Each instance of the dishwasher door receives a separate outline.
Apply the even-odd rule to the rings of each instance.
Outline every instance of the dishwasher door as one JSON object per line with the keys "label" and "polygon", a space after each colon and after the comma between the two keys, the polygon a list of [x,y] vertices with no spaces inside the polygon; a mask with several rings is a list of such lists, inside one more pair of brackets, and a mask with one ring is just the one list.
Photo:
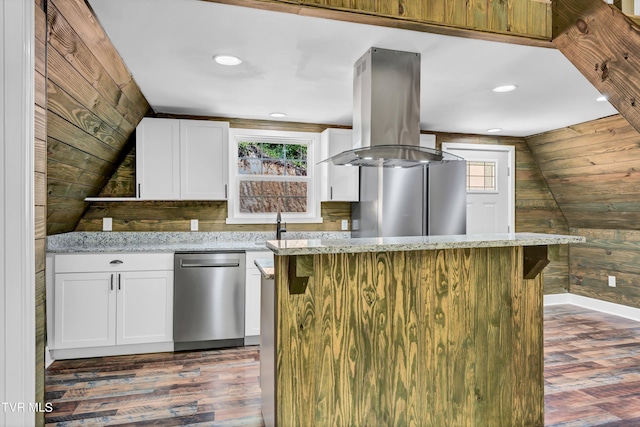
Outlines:
{"label": "dishwasher door", "polygon": [[245,252],[216,252],[214,253],[176,253],[174,261],[174,349],[179,350],[228,347],[244,345],[245,299]]}

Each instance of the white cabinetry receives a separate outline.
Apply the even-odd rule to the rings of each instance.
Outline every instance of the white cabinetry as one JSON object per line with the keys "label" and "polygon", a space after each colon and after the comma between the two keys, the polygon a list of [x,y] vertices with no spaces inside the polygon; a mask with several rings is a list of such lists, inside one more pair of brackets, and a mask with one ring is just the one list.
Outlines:
{"label": "white cabinetry", "polygon": [[143,118],[136,130],[136,161],[137,197],[144,200],[223,200],[227,199],[228,173],[228,132],[229,126],[227,122],[149,118]]}
{"label": "white cabinetry", "polygon": [[[321,163],[321,201],[359,201],[359,168],[346,166],[335,166],[329,162]],[[348,129],[337,129],[329,128],[322,132],[321,137],[321,159],[325,159],[342,152],[352,149],[352,131]]]}
{"label": "white cabinetry", "polygon": [[246,252],[245,301],[245,344],[259,344],[260,328],[261,282],[261,274],[254,262],[257,259],[273,259],[273,253],[270,251],[257,251],[255,252]]}
{"label": "white cabinetry", "polygon": [[[172,350],[173,330],[173,253],[160,254],[68,254],[56,255],[54,259],[55,278],[53,307],[54,311],[53,341],[55,358],[78,357],[144,352],[145,348],[135,348],[135,344],[166,343],[163,351]],[[85,349],[96,348],[92,353],[64,353],[59,351],[67,349]],[[156,346],[148,351],[161,351]],[[116,350],[123,345],[126,349]]]}

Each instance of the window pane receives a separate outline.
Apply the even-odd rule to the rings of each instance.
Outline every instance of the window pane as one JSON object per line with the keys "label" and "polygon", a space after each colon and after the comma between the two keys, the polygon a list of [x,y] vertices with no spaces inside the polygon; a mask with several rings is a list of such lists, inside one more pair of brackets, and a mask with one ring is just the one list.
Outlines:
{"label": "window pane", "polygon": [[285,193],[285,182],[271,181],[265,181],[263,184],[264,196],[268,196],[272,197],[277,196],[283,196]]}
{"label": "window pane", "polygon": [[265,197],[264,200],[264,208],[263,212],[277,212],[279,205],[282,212],[286,212],[284,205],[284,201],[282,197]]}
{"label": "window pane", "polygon": [[241,198],[245,197],[254,196],[262,196],[263,192],[263,186],[261,181],[240,181],[240,189],[239,193]]}
{"label": "window pane", "polygon": [[261,150],[260,147],[260,143],[248,142],[239,142],[238,145],[238,158],[247,158],[251,157],[255,158],[260,157]]}
{"label": "window pane", "polygon": [[292,159],[307,160],[307,146],[300,144],[286,144],[286,159]]}
{"label": "window pane", "polygon": [[256,213],[263,212],[263,203],[261,197],[239,197],[239,211],[242,213]]}
{"label": "window pane", "polygon": [[261,146],[262,156],[263,158],[278,159],[284,159],[285,148],[284,144],[262,143]]}
{"label": "window pane", "polygon": [[246,158],[238,160],[238,174],[252,174],[257,175],[262,174],[262,160],[254,158]]}
{"label": "window pane", "polygon": [[286,175],[291,176],[307,176],[307,166],[306,161],[294,160],[288,160],[287,163]]}
{"label": "window pane", "polygon": [[299,212],[304,213],[307,209],[307,199],[302,197],[290,197],[285,199],[285,207],[284,212]]}
{"label": "window pane", "polygon": [[275,175],[282,176],[284,173],[284,160],[278,160],[264,159],[263,162],[263,175]]}
{"label": "window pane", "polygon": [[286,190],[285,194],[288,196],[292,196],[307,197],[307,183],[301,182],[287,182],[286,185]]}
{"label": "window pane", "polygon": [[496,182],[495,178],[496,164],[495,162],[469,161],[467,163],[467,191],[496,191]]}

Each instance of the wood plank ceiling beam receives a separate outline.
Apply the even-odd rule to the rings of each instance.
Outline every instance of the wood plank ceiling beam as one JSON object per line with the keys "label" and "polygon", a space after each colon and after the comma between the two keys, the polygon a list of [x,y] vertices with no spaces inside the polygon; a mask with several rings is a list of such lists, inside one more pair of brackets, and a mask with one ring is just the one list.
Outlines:
{"label": "wood plank ceiling beam", "polygon": [[[506,34],[486,29],[470,28],[452,23],[440,23],[433,21],[418,20],[394,16],[386,16],[363,8],[359,9],[355,6],[350,8],[318,4],[299,0],[200,0],[204,1],[285,13],[363,24],[438,34],[466,38],[548,48],[554,47],[548,39],[529,37],[525,35]],[[545,3],[548,0],[530,0],[534,2]]]}
{"label": "wood plank ceiling beam", "polygon": [[640,26],[623,14],[620,10],[599,0],[559,0],[553,2],[553,43],[573,64],[609,101],[634,128],[640,132]]}

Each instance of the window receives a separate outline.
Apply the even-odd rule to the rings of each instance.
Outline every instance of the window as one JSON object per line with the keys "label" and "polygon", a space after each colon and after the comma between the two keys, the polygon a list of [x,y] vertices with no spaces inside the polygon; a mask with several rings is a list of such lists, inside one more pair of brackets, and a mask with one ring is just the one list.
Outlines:
{"label": "window", "polygon": [[496,161],[467,161],[467,192],[497,192],[496,179]]}
{"label": "window", "polygon": [[275,221],[276,212],[280,209],[284,221],[295,222],[321,222],[319,215],[319,202],[316,197],[318,193],[314,179],[315,159],[314,153],[319,135],[315,133],[287,132],[239,129],[230,129],[230,156],[230,193],[227,223],[270,223]]}

